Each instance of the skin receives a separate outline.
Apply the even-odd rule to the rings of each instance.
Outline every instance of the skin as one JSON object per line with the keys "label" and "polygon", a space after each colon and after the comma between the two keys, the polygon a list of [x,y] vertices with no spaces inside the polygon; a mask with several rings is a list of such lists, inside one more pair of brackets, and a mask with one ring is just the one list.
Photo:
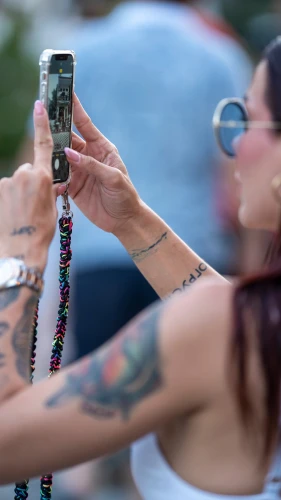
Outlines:
{"label": "skin", "polygon": [[[239,218],[241,223],[246,227],[253,229],[261,229],[273,232],[277,230],[280,214],[280,207],[274,198],[272,192],[272,181],[274,177],[280,173],[280,151],[281,145],[280,136],[267,129],[251,129],[236,143],[237,163],[236,171],[239,177],[240,193],[240,199]],[[256,71],[255,77],[247,94],[246,104],[250,120],[265,121],[272,121],[272,116],[265,100],[266,82],[266,62],[262,62],[258,67]]]}
{"label": "skin", "polygon": [[[249,333],[248,387],[256,409],[257,425],[246,434],[240,420],[236,400],[230,384],[230,340],[232,332],[232,286],[204,263],[139,198],[116,148],[93,126],[76,97],[74,114],[76,125],[85,140],[74,136],[74,148],[79,156],[67,152],[74,168],[70,193],[74,201],[93,223],[117,236],[127,249],[134,261],[162,298],[168,299],[150,308],[127,325],[113,340],[91,355],[55,376],[32,387],[25,381],[24,358],[22,339],[26,337],[26,350],[31,337],[28,333],[26,313],[32,318],[27,303],[34,294],[24,288],[18,296],[3,291],[0,346],[10,368],[0,371],[3,376],[0,411],[0,480],[2,484],[80,463],[118,450],[150,432],[156,433],[164,456],[177,474],[196,487],[215,493],[229,495],[243,495],[260,493],[274,449],[261,466],[260,461],[262,448],[263,382],[259,367],[255,337]],[[272,179],[281,169],[281,141],[271,132],[264,130],[249,130],[237,144],[237,171],[241,179],[241,195],[240,218],[245,226],[276,230],[280,209],[272,194],[271,187]],[[13,238],[21,238],[21,245],[29,262],[36,266],[45,260],[38,257],[48,250],[51,233],[49,226],[40,223],[33,205],[40,210],[35,189],[31,189],[38,168],[47,169],[48,179],[42,187],[45,210],[49,215],[53,213],[54,201],[50,186],[50,156],[37,163],[37,169],[28,170],[28,179],[23,187],[16,173],[10,182],[0,186],[0,211],[8,211],[0,231],[2,248],[11,256],[16,250]],[[259,120],[271,119],[265,101],[266,65],[262,64],[258,69],[248,95],[247,105],[252,119]],[[47,141],[43,150],[52,154],[46,112],[35,124],[35,128],[45,127],[45,133],[37,143],[37,153],[41,151],[42,141]],[[27,211],[22,211],[23,191],[28,186],[35,197],[27,202]],[[20,227],[36,227],[30,235]],[[10,194],[18,187],[19,202]],[[42,454],[42,435],[47,436]],[[11,236],[15,228],[17,235]]]}
{"label": "skin", "polygon": [[[54,235],[57,216],[57,212],[55,203],[56,195],[52,182],[52,172],[50,166],[53,144],[49,131],[49,127],[42,108],[41,114],[34,113],[36,129],[34,148],[34,164],[23,164],[11,178],[2,178],[0,182],[0,203],[1,209],[0,232],[0,258],[15,257],[22,259],[29,267],[36,267],[39,271],[44,272],[48,255],[48,248]],[[30,369],[28,363],[30,352],[30,336],[34,312],[38,298],[35,293],[26,288],[13,288],[0,292],[0,312],[1,316],[0,325],[0,354],[0,401],[4,400],[19,390],[23,389],[29,381],[30,375]]]}

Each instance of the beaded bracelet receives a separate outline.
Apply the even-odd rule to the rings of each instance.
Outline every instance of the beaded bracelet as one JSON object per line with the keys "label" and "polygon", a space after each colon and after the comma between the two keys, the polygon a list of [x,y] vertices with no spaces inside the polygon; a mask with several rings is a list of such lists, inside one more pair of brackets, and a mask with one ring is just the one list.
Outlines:
{"label": "beaded bracelet", "polygon": [[[59,275],[60,303],[58,313],[57,322],[52,348],[49,371],[49,377],[60,370],[65,336],[68,317],[70,285],[69,280],[70,264],[72,256],[71,244],[72,230],[73,225],[72,220],[73,217],[68,200],[68,193],[63,194],[63,212],[59,221],[60,237],[60,256]],[[36,348],[38,329],[38,304],[34,315],[33,324],[33,333],[31,349],[31,373],[30,378],[32,384],[34,376],[36,352]],[[51,473],[41,477],[41,483],[40,500],[50,500],[52,497],[52,491],[53,477]],[[15,495],[14,500],[24,500],[28,499],[29,480],[25,480],[15,485]]]}

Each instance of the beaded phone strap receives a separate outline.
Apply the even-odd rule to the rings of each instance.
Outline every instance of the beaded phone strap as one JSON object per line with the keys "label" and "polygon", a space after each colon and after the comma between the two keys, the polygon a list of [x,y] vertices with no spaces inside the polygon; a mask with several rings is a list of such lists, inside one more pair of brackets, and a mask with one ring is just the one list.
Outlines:
{"label": "beaded phone strap", "polygon": [[[60,256],[59,275],[60,303],[58,313],[57,322],[52,348],[49,371],[49,377],[60,370],[65,336],[68,317],[70,285],[69,280],[70,264],[72,256],[71,244],[72,230],[73,225],[72,221],[73,215],[70,209],[68,198],[68,192],[63,195],[63,212],[59,221],[60,237]],[[38,329],[38,304],[35,313],[33,323],[33,336],[31,348],[31,382],[33,382],[35,366],[36,348]],[[52,497],[52,491],[53,477],[51,473],[41,477],[41,481],[40,500],[50,500]],[[28,499],[29,480],[26,480],[21,483],[16,483],[14,492],[15,492],[14,500],[24,500]]]}

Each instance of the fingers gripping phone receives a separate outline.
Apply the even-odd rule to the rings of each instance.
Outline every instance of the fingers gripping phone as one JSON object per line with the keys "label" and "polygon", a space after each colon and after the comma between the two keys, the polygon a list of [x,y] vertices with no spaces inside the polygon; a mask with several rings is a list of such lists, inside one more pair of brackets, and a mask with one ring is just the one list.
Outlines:
{"label": "fingers gripping phone", "polygon": [[72,137],[73,94],[74,87],[76,56],[74,52],[70,50],[55,50],[47,49],[41,54],[39,63],[40,67],[40,100],[44,105],[48,112],[51,131],[54,143],[54,149],[52,159],[52,164],[54,183],[62,183],[66,184],[70,182],[71,170],[64,151],[64,147],[71,147]]}

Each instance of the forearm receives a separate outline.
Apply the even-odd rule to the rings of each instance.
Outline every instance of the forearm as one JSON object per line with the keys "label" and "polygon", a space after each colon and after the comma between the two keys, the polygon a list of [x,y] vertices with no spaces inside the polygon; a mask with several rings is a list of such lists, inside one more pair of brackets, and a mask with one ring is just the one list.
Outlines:
{"label": "forearm", "polygon": [[37,300],[36,294],[25,287],[18,287],[0,291],[0,402],[2,402],[16,392],[23,389],[29,384],[30,376],[31,335],[33,318]]}
{"label": "forearm", "polygon": [[205,276],[216,276],[220,279],[225,279],[210,267],[181,240],[169,227],[165,222],[146,206],[144,205],[142,210],[137,220],[133,220],[121,231],[116,235],[126,249],[141,272],[154,289],[158,295],[162,298],[175,293],[179,293],[189,287],[199,279]]}

